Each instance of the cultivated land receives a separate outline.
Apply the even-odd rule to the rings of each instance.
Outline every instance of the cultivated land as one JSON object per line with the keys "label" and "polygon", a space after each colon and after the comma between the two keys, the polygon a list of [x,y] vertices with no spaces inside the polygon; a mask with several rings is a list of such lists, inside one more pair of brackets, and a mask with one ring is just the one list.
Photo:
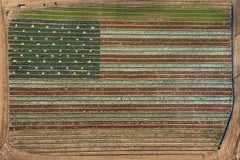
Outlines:
{"label": "cultivated land", "polygon": [[[108,158],[105,156],[125,157],[133,159],[139,156],[160,157],[164,159],[204,159],[217,152],[217,147],[223,134],[232,104],[231,57],[231,42],[230,9],[229,4],[224,4],[211,6],[210,0],[201,5],[189,2],[181,4],[181,8],[172,2],[159,2],[157,7],[155,2],[149,3],[149,6],[135,5],[88,5],[72,8],[52,8],[22,11],[9,25],[9,100],[10,120],[8,140],[11,147],[33,154],[49,156],[78,156],[84,158]],[[5,155],[6,159],[14,159],[14,154],[18,154],[20,159],[28,154],[19,155],[18,151],[12,148],[12,153]]]}

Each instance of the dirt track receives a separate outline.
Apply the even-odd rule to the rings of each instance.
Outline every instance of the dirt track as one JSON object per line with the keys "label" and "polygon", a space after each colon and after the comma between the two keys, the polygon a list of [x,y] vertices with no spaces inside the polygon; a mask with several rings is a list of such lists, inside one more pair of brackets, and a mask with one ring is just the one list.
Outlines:
{"label": "dirt track", "polygon": [[2,145],[6,140],[8,124],[7,113],[8,115],[7,109],[8,111],[7,98],[7,76],[7,62],[8,64],[7,57],[7,44],[6,33],[4,24],[5,24],[3,17],[4,17],[3,14],[1,2],[0,3],[0,35],[0,41],[1,45],[0,50],[0,57],[1,55],[0,62],[1,65],[0,70],[0,76],[1,74],[0,81],[0,90],[1,88],[0,97],[0,106],[1,104],[0,111],[0,117],[1,121],[0,126],[0,148]]}

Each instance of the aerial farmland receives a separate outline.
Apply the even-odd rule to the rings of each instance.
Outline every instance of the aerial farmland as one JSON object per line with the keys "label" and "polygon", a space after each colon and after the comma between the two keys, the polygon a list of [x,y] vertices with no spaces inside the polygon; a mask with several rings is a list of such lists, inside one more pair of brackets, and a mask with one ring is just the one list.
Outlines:
{"label": "aerial farmland", "polygon": [[94,1],[84,2],[46,1],[19,3],[2,2],[3,24],[1,41],[6,40],[3,49],[2,64],[3,82],[0,86],[5,91],[0,94],[3,107],[1,108],[2,120],[0,127],[2,135],[0,139],[3,146],[0,153],[0,160],[20,160],[27,159],[32,160],[71,159],[75,160],[120,159],[139,160],[143,159],[178,160],[235,160],[238,156],[238,141],[239,127],[237,91],[233,88],[237,85],[238,65],[237,56],[238,51],[237,40],[238,26],[236,21],[238,13],[238,1],[192,0],[175,0],[127,1]]}

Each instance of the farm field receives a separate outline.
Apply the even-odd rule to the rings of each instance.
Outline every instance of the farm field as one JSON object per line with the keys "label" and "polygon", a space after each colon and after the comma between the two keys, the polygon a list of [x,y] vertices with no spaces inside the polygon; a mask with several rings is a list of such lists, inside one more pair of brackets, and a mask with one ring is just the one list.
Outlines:
{"label": "farm field", "polygon": [[107,21],[111,20],[124,21],[128,20],[131,21],[159,21],[159,20],[163,21],[182,22],[186,21],[199,22],[211,22],[213,21],[218,22],[229,21],[229,15],[226,14],[224,9],[212,8],[193,8],[190,6],[183,6],[180,8],[176,8],[176,6],[144,6],[133,7],[129,6],[109,6],[105,5],[103,6],[94,6],[92,7],[86,6],[75,8],[49,8],[41,10],[26,11],[22,12],[18,15],[20,18],[33,19],[39,19],[60,20],[64,20],[68,19],[75,20],[83,20],[92,21],[90,20]]}
{"label": "farm field", "polygon": [[71,8],[50,8],[35,10],[24,10],[19,13],[17,18],[13,19],[9,25],[9,89],[10,129],[8,141],[12,147],[35,154],[58,156],[95,156],[148,155],[203,155],[216,151],[222,138],[232,108],[232,51],[230,6],[202,6],[198,3],[179,7],[171,4],[156,6],[111,6],[83,6]]}

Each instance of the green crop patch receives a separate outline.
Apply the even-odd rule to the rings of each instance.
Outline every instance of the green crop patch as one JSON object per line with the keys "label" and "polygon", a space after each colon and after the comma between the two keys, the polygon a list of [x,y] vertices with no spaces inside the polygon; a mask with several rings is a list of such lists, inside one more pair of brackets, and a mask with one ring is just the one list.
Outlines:
{"label": "green crop patch", "polygon": [[28,10],[20,12],[19,17],[17,18],[30,19],[35,19],[58,20],[63,20],[67,18],[69,20],[78,21],[82,20],[93,21],[119,20],[124,21],[124,20],[137,21],[145,20],[146,21],[154,21],[158,20],[163,21],[184,21],[207,22],[227,22],[229,19],[229,10],[215,8],[213,5],[205,9],[199,8],[195,8],[194,5],[190,8],[187,6],[180,6],[181,10],[178,5],[169,7],[170,6],[141,7],[117,6],[93,6],[74,8],[49,8],[37,10],[30,11]]}
{"label": "green crop patch", "polygon": [[[22,67],[11,71],[15,74],[9,77],[19,78],[34,77],[63,78],[68,76],[72,77],[97,78],[99,73],[100,51],[100,35],[99,24],[97,27],[96,22],[84,22],[84,24],[87,30],[78,29],[83,22],[79,22],[80,23],[75,24],[75,29],[67,29],[69,30],[62,29],[58,30],[54,29],[49,31],[49,25],[45,24],[44,31],[40,27],[39,29],[37,24],[30,24],[29,29],[25,29],[19,28],[17,34],[15,34],[13,28],[10,33],[14,35],[13,41],[9,41],[12,45],[10,46],[14,48],[19,51],[24,54],[10,54],[12,57],[9,65],[18,65]],[[30,65],[34,64],[34,71],[21,70],[24,65],[32,66]],[[43,49],[39,52],[45,54],[40,54],[37,52],[32,50],[35,46],[39,46],[36,48]],[[65,38],[64,36],[72,37],[70,36],[75,35],[74,41],[69,41],[69,38]],[[78,67],[77,70],[72,70],[73,63]],[[51,48],[56,49],[57,46],[58,50],[51,50]],[[19,42],[17,37],[26,37],[24,38],[19,38]],[[57,72],[52,70],[58,68]],[[41,38],[37,37],[39,36],[44,36]]]}

